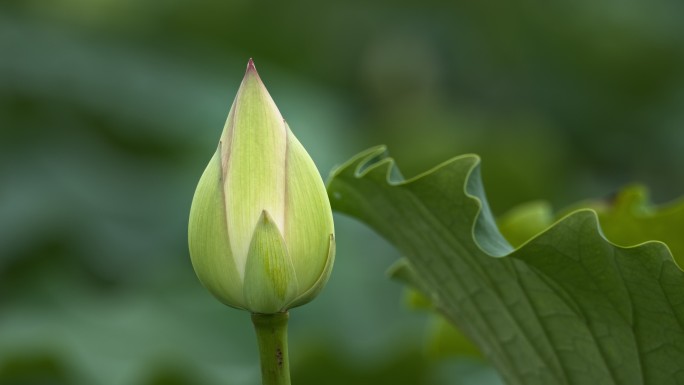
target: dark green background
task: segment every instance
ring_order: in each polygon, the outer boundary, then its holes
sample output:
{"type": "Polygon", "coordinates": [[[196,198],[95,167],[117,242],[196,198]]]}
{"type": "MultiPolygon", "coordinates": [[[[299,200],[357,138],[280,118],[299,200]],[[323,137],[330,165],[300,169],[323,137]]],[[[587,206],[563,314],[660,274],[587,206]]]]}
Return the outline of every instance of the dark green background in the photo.
{"type": "MultiPolygon", "coordinates": [[[[660,203],[684,192],[684,3],[674,0],[580,1],[295,1],[271,3],[263,1],[4,0],[0,5],[0,384],[160,385],[165,384],[257,384],[259,376],[255,342],[248,315],[222,306],[200,286],[190,265],[186,242],[187,216],[195,185],[214,148],[249,57],[253,57],[261,76],[288,122],[324,174],[356,152],[385,142],[408,177],[459,153],[474,152],[482,154],[484,182],[497,215],[526,200],[547,199],[558,208],[583,198],[607,196],[629,182],[645,182],[660,203]]],[[[292,376],[295,384],[497,384],[497,376],[484,362],[458,357],[435,359],[424,347],[429,328],[425,314],[408,310],[402,300],[402,287],[385,279],[384,270],[399,255],[369,230],[341,215],[336,218],[338,249],[336,266],[327,289],[312,304],[292,312],[291,333],[292,376]]]]}

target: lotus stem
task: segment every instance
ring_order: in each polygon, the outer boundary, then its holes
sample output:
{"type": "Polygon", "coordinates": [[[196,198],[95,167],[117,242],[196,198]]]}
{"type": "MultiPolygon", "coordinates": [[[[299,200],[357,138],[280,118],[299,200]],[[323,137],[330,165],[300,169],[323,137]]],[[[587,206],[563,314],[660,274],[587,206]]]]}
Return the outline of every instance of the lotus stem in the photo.
{"type": "Polygon", "coordinates": [[[289,362],[287,336],[288,312],[271,314],[264,314],[252,313],[252,321],[255,327],[259,349],[261,366],[262,380],[262,385],[290,385],[289,362]]]}

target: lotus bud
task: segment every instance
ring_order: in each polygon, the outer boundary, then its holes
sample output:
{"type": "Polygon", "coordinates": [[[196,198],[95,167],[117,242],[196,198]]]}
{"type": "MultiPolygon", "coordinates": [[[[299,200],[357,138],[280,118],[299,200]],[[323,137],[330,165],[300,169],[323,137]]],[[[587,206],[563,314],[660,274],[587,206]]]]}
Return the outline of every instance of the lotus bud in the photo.
{"type": "Polygon", "coordinates": [[[260,78],[250,58],[245,75],[229,113],[217,149],[200,179],[191,206],[189,222],[189,249],[193,267],[202,284],[224,304],[256,313],[268,314],[282,312],[310,301],[318,294],[329,278],[335,255],[334,231],[331,208],[323,182],[313,161],[287,125],[260,78]]]}

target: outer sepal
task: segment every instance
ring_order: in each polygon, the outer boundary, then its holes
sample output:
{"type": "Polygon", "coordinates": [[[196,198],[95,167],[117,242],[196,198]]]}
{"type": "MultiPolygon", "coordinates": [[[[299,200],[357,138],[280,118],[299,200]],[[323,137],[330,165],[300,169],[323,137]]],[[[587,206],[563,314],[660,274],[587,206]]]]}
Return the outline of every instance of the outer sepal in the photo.
{"type": "Polygon", "coordinates": [[[293,301],[287,305],[288,309],[304,305],[312,300],[320,293],[327,282],[330,276],[334,262],[336,250],[336,244],[334,234],[330,234],[329,239],[326,263],[320,275],[313,285],[305,292],[299,296],[293,301]]]}

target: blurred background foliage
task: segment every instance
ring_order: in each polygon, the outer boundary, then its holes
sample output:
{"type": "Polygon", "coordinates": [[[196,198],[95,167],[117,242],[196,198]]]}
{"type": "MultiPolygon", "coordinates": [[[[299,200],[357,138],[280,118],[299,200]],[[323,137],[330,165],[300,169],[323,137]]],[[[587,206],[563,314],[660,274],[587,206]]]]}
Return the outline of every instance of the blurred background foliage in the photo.
{"type": "MultiPolygon", "coordinates": [[[[375,144],[386,143],[408,177],[458,154],[474,151],[483,156],[483,177],[493,209],[498,215],[523,202],[544,198],[557,208],[587,197],[606,196],[632,181],[648,184],[657,203],[671,200],[684,192],[684,23],[684,3],[675,0],[577,1],[330,1],[297,0],[271,3],[262,1],[3,0],[0,9],[0,384],[178,385],[256,384],[259,374],[255,342],[248,315],[224,308],[200,286],[189,263],[186,242],[187,215],[196,182],[214,149],[249,56],[253,58],[275,101],[324,174],[353,154],[375,144]]],[[[497,384],[500,379],[486,363],[468,356],[431,354],[435,347],[426,313],[410,311],[402,301],[402,287],[384,278],[384,270],[399,256],[390,246],[361,225],[337,215],[338,259],[329,286],[315,302],[292,312],[291,335],[292,376],[297,384],[497,384]]]]}

